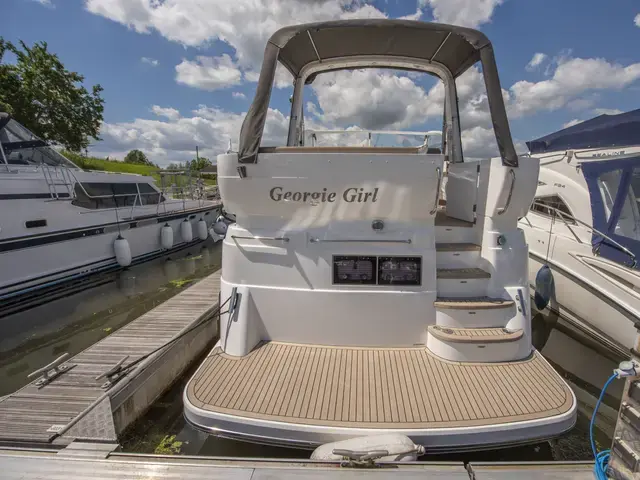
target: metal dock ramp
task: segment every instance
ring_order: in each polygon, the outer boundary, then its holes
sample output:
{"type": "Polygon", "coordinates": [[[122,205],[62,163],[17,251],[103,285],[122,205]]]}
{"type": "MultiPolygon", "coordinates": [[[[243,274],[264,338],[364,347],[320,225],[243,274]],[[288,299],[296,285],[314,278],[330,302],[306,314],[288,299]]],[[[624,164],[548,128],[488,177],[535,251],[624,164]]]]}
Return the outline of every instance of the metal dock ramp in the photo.
{"type": "Polygon", "coordinates": [[[46,373],[53,379],[44,385],[33,382],[14,393],[0,399],[0,445],[65,445],[76,439],[114,441],[122,430],[145,411],[160,394],[165,391],[207,346],[215,334],[216,322],[211,321],[217,310],[221,271],[217,271],[163,303],[69,360],[61,361],[57,367],[50,366],[46,373]],[[135,366],[127,370],[125,375],[119,375],[117,365],[124,369],[136,362],[135,366]],[[111,370],[113,376],[98,378],[111,370]],[[172,343],[162,348],[168,342],[175,339],[172,343]]]}

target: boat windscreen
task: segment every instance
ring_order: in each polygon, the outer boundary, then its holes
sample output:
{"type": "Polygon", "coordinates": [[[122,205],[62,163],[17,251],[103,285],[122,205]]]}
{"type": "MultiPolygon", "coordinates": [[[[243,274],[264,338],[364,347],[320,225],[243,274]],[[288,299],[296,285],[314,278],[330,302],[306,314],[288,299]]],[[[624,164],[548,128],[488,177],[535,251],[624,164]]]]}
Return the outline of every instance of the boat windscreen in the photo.
{"type": "Polygon", "coordinates": [[[63,166],[69,168],[78,168],[78,167],[22,125],[13,119],[10,119],[0,130],[0,144],[4,151],[4,155],[8,164],[13,165],[37,165],[44,164],[52,166],[63,166]]]}
{"type": "MultiPolygon", "coordinates": [[[[636,157],[595,162],[585,162],[582,167],[589,189],[593,218],[593,226],[632,252],[640,259],[640,155],[636,157]]],[[[601,255],[607,258],[628,263],[629,255],[603,237],[594,233],[592,244],[599,249],[601,255]]]]}

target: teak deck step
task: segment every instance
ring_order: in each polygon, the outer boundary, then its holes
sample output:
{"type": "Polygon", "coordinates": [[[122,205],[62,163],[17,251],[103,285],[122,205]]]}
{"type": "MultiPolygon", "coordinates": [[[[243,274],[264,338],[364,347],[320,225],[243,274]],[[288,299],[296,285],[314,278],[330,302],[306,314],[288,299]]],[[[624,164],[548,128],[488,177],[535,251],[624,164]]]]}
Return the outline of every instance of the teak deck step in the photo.
{"type": "Polygon", "coordinates": [[[460,298],[448,298],[438,297],[434,303],[434,307],[442,309],[476,310],[511,308],[515,303],[512,299],[507,300],[507,299],[484,297],[460,298]]]}
{"type": "Polygon", "coordinates": [[[424,347],[387,348],[319,346],[268,342],[260,345],[244,358],[225,355],[218,347],[211,353],[186,388],[187,399],[194,407],[213,413],[253,419],[309,425],[367,428],[438,428],[492,425],[551,417],[572,410],[573,398],[571,391],[537,351],[527,360],[505,363],[458,363],[445,361],[432,354],[424,347]]]}
{"type": "Polygon", "coordinates": [[[443,327],[436,325],[432,325],[428,327],[428,332],[435,337],[443,341],[465,343],[495,343],[516,341],[522,338],[523,334],[523,329],[513,330],[509,330],[505,328],[457,328],[443,327]]]}
{"type": "Polygon", "coordinates": [[[437,278],[442,279],[476,279],[491,278],[491,274],[479,268],[438,268],[436,272],[437,278]]]}
{"type": "Polygon", "coordinates": [[[436,252],[448,252],[471,251],[481,251],[481,246],[476,244],[470,243],[436,243],[436,252]]]}
{"type": "Polygon", "coordinates": [[[435,222],[435,226],[452,227],[462,227],[469,228],[474,226],[474,223],[467,221],[454,218],[447,216],[444,210],[439,209],[436,214],[435,222]]]}

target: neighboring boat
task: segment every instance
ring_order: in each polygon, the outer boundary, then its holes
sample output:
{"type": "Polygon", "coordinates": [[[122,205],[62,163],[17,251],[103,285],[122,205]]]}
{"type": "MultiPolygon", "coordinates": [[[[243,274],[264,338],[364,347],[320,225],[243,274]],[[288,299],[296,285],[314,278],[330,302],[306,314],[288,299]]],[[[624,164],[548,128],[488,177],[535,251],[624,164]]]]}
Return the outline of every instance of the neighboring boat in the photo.
{"type": "Polygon", "coordinates": [[[56,291],[81,281],[92,273],[124,267],[156,257],[206,239],[219,207],[220,201],[207,201],[201,198],[202,185],[194,183],[180,187],[158,189],[152,177],[82,170],[5,113],[0,113],[0,315],[38,302],[48,292],[56,291]]]}
{"type": "MultiPolygon", "coordinates": [[[[516,223],[529,207],[535,191],[539,165],[534,158],[519,160],[513,147],[491,44],[482,33],[461,27],[396,20],[350,20],[286,27],[269,39],[254,101],[243,123],[238,152],[217,157],[221,197],[237,222],[213,227],[224,234],[221,292],[220,339],[186,386],[183,399],[186,419],[198,428],[219,435],[256,442],[306,448],[358,436],[390,433],[407,435],[430,452],[498,447],[537,441],[559,435],[575,425],[576,399],[564,381],[531,345],[526,242],[516,223]],[[356,68],[395,68],[435,74],[445,82],[444,144],[439,149],[421,140],[417,146],[306,146],[302,119],[303,87],[321,72],[356,68]],[[463,163],[455,79],[479,59],[482,63],[491,113],[502,158],[463,163]],[[287,147],[260,147],[278,60],[295,76],[295,87],[287,147]],[[440,186],[446,161],[448,166],[447,207],[439,207],[440,186]]],[[[407,137],[399,132],[391,132],[392,137],[407,137]]]]}
{"type": "Polygon", "coordinates": [[[603,115],[527,143],[532,156],[540,160],[540,173],[537,191],[529,212],[519,223],[528,240],[530,261],[529,273],[532,292],[536,287],[536,276],[542,265],[549,265],[553,278],[548,307],[576,329],[625,356],[634,345],[635,333],[634,323],[640,320],[640,214],[640,109],[619,115],[603,115]]]}

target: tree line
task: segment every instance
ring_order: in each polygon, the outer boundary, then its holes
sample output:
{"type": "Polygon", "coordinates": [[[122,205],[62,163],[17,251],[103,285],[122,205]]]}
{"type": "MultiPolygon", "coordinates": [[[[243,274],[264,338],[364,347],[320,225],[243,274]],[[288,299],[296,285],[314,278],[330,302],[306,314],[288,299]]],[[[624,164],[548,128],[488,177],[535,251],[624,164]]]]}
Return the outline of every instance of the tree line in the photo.
{"type": "MultiPolygon", "coordinates": [[[[101,94],[104,90],[100,84],[93,85],[89,90],[83,86],[84,76],[65,68],[58,56],[50,51],[46,42],[36,42],[31,48],[21,40],[17,45],[0,37],[0,112],[6,112],[44,141],[62,147],[70,152],[79,153],[86,150],[92,139],[98,141],[100,128],[103,121],[104,101],[101,94]],[[15,61],[10,63],[5,61],[7,52],[15,57],[15,61]]],[[[176,170],[200,170],[212,164],[207,158],[199,157],[185,163],[171,163],[168,168],[176,170]]],[[[158,167],[140,149],[134,149],[125,156],[124,162],[158,167]]]]}

